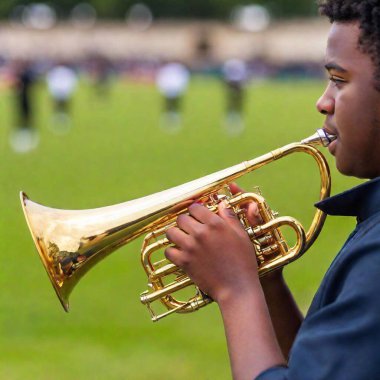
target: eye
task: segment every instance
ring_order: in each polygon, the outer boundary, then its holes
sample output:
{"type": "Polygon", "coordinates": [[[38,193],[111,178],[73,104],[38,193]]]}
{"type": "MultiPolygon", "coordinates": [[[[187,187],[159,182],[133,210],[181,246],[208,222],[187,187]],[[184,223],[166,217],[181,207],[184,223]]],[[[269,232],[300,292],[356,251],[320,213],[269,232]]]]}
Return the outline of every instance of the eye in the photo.
{"type": "Polygon", "coordinates": [[[347,82],[345,80],[339,77],[332,75],[330,76],[329,77],[329,81],[333,83],[334,85],[338,87],[342,85],[347,82]]]}

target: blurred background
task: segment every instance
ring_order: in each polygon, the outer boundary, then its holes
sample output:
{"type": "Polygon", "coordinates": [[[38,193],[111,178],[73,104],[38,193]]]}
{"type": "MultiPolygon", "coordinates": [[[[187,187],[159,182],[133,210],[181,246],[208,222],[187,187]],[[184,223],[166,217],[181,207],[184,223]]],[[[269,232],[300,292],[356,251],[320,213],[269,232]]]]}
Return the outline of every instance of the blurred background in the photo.
{"type": "MultiPolygon", "coordinates": [[[[193,314],[171,316],[152,324],[147,310],[139,301],[139,294],[146,289],[146,275],[139,261],[142,238],[122,247],[91,270],[73,291],[70,314],[64,313],[43,269],[26,224],[19,201],[19,191],[24,190],[33,201],[61,209],[88,209],[115,204],[163,190],[231,166],[312,134],[323,123],[314,106],[326,83],[323,67],[324,47],[329,25],[326,20],[318,17],[316,4],[310,0],[257,1],[219,0],[153,0],[142,2],[118,0],[80,2],[71,0],[37,3],[32,1],[5,0],[0,3],[0,246],[2,258],[0,273],[0,378],[5,380],[130,379],[134,380],[159,379],[230,379],[229,364],[221,318],[215,303],[193,314]]],[[[308,227],[313,213],[313,203],[318,200],[319,180],[312,158],[294,155],[258,170],[242,178],[238,183],[249,191],[258,185],[271,207],[281,214],[295,216],[308,227]]],[[[307,309],[323,275],[355,222],[345,218],[328,219],[319,239],[305,256],[285,269],[285,275],[303,311],[307,309]]],[[[332,171],[333,193],[344,190],[358,181],[338,175],[332,159],[328,157],[332,171]]]]}

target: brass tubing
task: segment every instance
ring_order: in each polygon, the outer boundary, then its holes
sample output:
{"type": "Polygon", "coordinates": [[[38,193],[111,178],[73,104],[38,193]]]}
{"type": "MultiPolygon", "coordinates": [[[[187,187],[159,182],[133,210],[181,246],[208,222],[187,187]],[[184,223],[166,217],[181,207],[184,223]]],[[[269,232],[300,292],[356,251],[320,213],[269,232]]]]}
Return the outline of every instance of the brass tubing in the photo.
{"type": "Polygon", "coordinates": [[[145,293],[141,295],[140,299],[143,304],[151,303],[172,293],[182,289],[192,284],[194,284],[193,283],[189,277],[185,277],[187,278],[182,279],[177,282],[174,282],[170,284],[159,290],[154,291],[148,294],[145,294],[145,293]]]}

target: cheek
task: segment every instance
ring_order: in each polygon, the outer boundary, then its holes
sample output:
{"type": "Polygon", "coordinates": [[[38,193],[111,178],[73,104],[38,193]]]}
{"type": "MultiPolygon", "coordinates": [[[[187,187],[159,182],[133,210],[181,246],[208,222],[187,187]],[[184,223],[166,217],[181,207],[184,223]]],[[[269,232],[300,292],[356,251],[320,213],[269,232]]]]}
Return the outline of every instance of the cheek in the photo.
{"type": "Polygon", "coordinates": [[[354,91],[347,92],[336,97],[335,104],[335,112],[334,114],[336,126],[339,134],[340,140],[344,141],[346,138],[355,139],[355,137],[362,129],[363,124],[367,125],[371,123],[371,115],[365,110],[368,110],[368,105],[362,96],[361,98],[355,95],[354,91]]]}
{"type": "Polygon", "coordinates": [[[356,86],[352,85],[353,86],[345,88],[336,95],[334,113],[332,120],[336,127],[339,135],[337,142],[335,151],[336,163],[338,170],[344,174],[366,178],[370,178],[379,166],[380,162],[380,94],[371,89],[371,84],[366,88],[356,86]]]}

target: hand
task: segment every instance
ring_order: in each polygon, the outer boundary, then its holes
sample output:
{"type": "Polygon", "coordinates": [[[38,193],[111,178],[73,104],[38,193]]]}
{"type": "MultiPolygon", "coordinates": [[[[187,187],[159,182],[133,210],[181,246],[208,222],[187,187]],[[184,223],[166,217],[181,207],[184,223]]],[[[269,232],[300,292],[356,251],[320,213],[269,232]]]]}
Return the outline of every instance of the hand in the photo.
{"type": "MultiPolygon", "coordinates": [[[[221,312],[226,334],[233,378],[238,379],[254,378],[264,370],[272,366],[285,363],[275,335],[268,310],[258,276],[256,256],[253,245],[236,214],[222,202],[218,206],[218,214],[211,212],[208,208],[196,203],[190,206],[188,215],[184,214],[180,215],[177,220],[177,227],[172,227],[166,231],[167,238],[176,245],[169,247],[165,250],[166,257],[177,266],[181,267],[199,288],[217,302],[221,312]]],[[[255,205],[246,204],[250,220],[259,218],[255,205]]]]}
{"type": "MultiPolygon", "coordinates": [[[[218,215],[199,204],[194,204],[189,207],[189,215],[180,215],[177,220],[177,227],[170,228],[166,233],[167,237],[175,246],[168,247],[165,252],[166,258],[184,270],[187,274],[200,289],[211,297],[217,302],[237,294],[241,294],[246,291],[250,292],[259,285],[256,258],[252,243],[236,215],[223,202],[219,204],[218,215]]],[[[256,215],[253,207],[252,214],[256,215]]]]}

